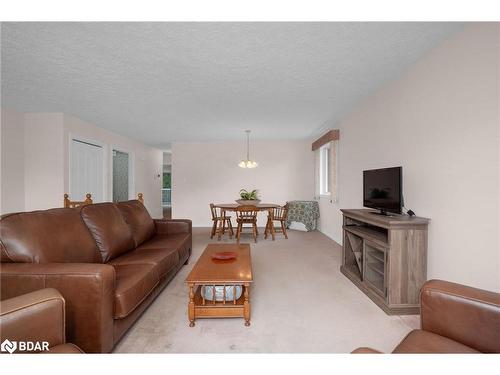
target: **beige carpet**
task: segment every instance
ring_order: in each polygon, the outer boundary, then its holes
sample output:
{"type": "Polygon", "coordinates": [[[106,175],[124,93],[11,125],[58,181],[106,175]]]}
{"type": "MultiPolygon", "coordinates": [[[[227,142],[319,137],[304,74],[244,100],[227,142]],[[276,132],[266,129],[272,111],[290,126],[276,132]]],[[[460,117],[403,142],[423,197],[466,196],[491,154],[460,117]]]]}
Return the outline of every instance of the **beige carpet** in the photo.
{"type": "Polygon", "coordinates": [[[183,268],[117,346],[114,352],[125,353],[208,353],[256,352],[287,353],[346,353],[360,346],[369,346],[388,352],[413,328],[418,328],[418,316],[388,316],[340,273],[341,247],[335,242],[318,232],[289,231],[289,239],[285,240],[279,234],[276,241],[259,239],[257,245],[250,241],[250,237],[243,238],[242,242],[251,242],[254,283],[251,292],[252,314],[250,327],[245,327],[242,319],[199,319],[193,328],[188,327],[187,310],[188,293],[184,280],[209,240],[209,228],[194,228],[193,255],[188,266],[183,268]]]}

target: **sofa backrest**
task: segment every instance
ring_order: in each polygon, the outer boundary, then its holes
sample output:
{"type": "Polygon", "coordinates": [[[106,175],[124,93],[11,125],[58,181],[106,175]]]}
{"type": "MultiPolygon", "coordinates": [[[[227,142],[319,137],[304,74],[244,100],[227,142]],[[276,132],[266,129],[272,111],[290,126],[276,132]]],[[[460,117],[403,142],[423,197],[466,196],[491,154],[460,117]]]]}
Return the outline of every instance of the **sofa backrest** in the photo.
{"type": "Polygon", "coordinates": [[[105,263],[116,257],[133,249],[135,245],[131,230],[125,221],[115,203],[98,203],[84,206],[80,209],[81,217],[87,226],[99,249],[102,258],[105,263]]]}
{"type": "Polygon", "coordinates": [[[132,234],[136,247],[143,243],[152,237],[155,231],[155,227],[154,222],[144,205],[139,200],[129,200],[131,201],[121,202],[115,204],[120,211],[124,219],[132,232],[132,234]]]}
{"type": "Polygon", "coordinates": [[[0,238],[1,262],[40,263],[50,263],[54,262],[61,263],[93,263],[102,262],[98,247],[95,242],[80,215],[80,210],[76,208],[58,208],[40,211],[16,213],[3,215],[0,219],[0,238]]]}

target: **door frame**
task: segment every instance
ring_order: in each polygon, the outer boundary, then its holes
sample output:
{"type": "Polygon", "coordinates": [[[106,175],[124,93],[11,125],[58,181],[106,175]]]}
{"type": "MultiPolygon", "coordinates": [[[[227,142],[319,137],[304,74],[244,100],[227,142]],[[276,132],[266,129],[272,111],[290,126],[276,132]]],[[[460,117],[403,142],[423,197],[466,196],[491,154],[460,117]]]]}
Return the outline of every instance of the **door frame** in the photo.
{"type": "MultiPolygon", "coordinates": [[[[103,171],[102,182],[103,180],[102,189],[103,189],[102,194],[103,202],[106,202],[108,197],[107,187],[108,185],[106,176],[108,175],[107,170],[108,172],[107,163],[106,163],[108,152],[107,145],[104,143],[88,137],[81,136],[75,133],[68,133],[68,141],[69,145],[68,150],[68,164],[67,168],[68,172],[68,195],[71,191],[71,167],[73,147],[73,140],[82,142],[101,147],[103,151],[103,171]]],[[[78,200],[84,197],[79,197],[75,198],[70,196],[70,199],[74,199],[78,200]]]]}
{"type": "Polygon", "coordinates": [[[134,152],[129,149],[112,145],[109,145],[110,149],[109,148],[110,154],[110,189],[109,194],[111,203],[113,200],[113,151],[119,151],[117,152],[127,153],[129,157],[128,160],[128,178],[129,190],[128,199],[131,200],[136,199],[135,186],[135,179],[134,177],[135,173],[134,152]]]}

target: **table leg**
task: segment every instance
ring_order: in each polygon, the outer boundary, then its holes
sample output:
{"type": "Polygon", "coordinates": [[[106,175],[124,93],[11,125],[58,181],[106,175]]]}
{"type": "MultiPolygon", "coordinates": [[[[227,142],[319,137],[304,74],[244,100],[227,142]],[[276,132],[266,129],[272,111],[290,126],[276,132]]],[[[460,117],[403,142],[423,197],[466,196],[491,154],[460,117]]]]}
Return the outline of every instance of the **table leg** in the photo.
{"type": "Polygon", "coordinates": [[[229,236],[231,240],[234,234],[232,224],[230,219],[226,219],[228,223],[229,232],[229,236]]]}
{"type": "Polygon", "coordinates": [[[244,312],[245,326],[250,326],[250,310],[249,291],[249,283],[245,283],[244,286],[245,291],[244,292],[244,312]]]}
{"type": "MultiPolygon", "coordinates": [[[[271,217],[270,226],[270,230],[273,242],[274,240],[275,242],[275,235],[274,220],[273,222],[274,217],[272,216],[271,217]]],[[[270,215],[274,215],[273,214],[273,209],[270,209],[269,212],[270,215]]]]}
{"type": "Polygon", "coordinates": [[[189,287],[189,296],[188,313],[188,317],[190,322],[188,326],[193,327],[195,326],[195,312],[194,295],[195,297],[194,288],[194,284],[190,282],[189,287]]]}
{"type": "MultiPolygon", "coordinates": [[[[221,237],[223,229],[223,225],[224,219],[220,219],[219,222],[219,224],[217,232],[217,240],[220,241],[221,239],[221,237]]],[[[222,212],[222,216],[224,213],[225,212],[222,212]]]]}

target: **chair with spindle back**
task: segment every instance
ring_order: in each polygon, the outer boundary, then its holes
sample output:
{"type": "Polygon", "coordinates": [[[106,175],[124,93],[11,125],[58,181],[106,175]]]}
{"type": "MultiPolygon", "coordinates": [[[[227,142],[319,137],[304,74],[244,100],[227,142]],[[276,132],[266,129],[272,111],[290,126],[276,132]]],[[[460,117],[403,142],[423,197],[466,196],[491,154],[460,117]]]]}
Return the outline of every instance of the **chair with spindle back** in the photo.
{"type": "Polygon", "coordinates": [[[288,215],[289,206],[288,202],[283,206],[274,208],[269,212],[268,219],[265,230],[265,240],[270,232],[272,236],[272,239],[275,240],[275,233],[283,233],[285,239],[288,239],[286,228],[286,222],[288,215]],[[281,229],[274,227],[274,221],[279,221],[281,229]]]}
{"type": "Polygon", "coordinates": [[[211,214],[213,223],[211,233],[211,240],[217,233],[217,239],[220,240],[222,235],[224,235],[226,228],[228,229],[230,238],[232,238],[233,234],[234,234],[231,220],[231,216],[227,216],[224,210],[215,206],[212,202],[210,205],[211,214]]]}
{"type": "Polygon", "coordinates": [[[71,201],[68,194],[64,194],[64,207],[67,208],[75,208],[83,206],[90,204],[94,203],[93,202],[91,198],[91,194],[87,192],[86,197],[87,198],[83,201],[71,201]]]}
{"type": "Polygon", "coordinates": [[[245,224],[251,224],[251,227],[246,227],[247,228],[252,228],[252,234],[255,242],[257,242],[257,237],[258,233],[257,226],[257,213],[258,211],[256,206],[252,205],[243,205],[239,206],[235,209],[237,217],[237,223],[238,223],[236,236],[238,244],[239,242],[242,231],[245,227],[243,226],[245,224]]]}

